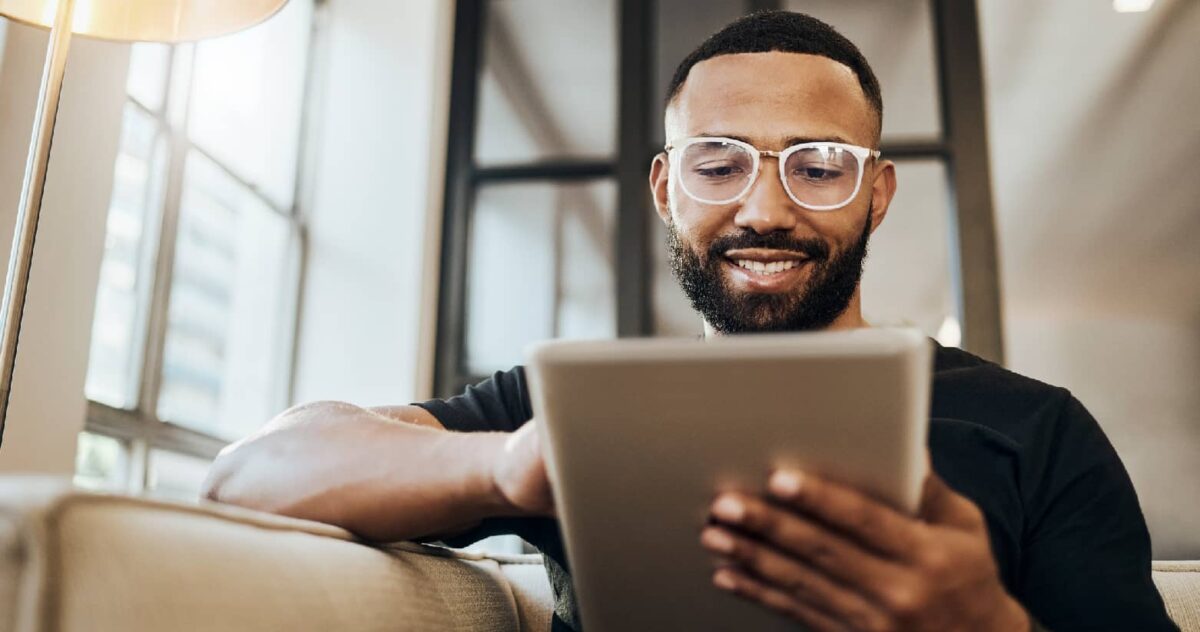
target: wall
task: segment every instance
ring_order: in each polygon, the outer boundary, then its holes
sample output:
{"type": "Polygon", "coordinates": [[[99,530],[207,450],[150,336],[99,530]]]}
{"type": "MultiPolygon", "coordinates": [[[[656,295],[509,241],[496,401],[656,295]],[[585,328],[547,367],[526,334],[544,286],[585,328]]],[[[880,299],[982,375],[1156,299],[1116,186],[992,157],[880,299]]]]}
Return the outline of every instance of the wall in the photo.
{"type": "MultiPolygon", "coordinates": [[[[59,113],[34,258],[3,445],[0,451],[0,472],[32,471],[70,475],[74,470],[75,438],[83,426],[85,411],[84,387],[91,322],[123,102],[129,46],[81,40],[72,43],[59,113]]],[[[9,24],[6,35],[0,37],[0,176],[0,242],[7,247],[11,242],[48,33],[21,25],[9,24]]],[[[0,249],[6,261],[9,250],[0,249]]]]}
{"type": "Polygon", "coordinates": [[[338,399],[368,405],[405,403],[427,395],[433,331],[438,236],[454,3],[437,0],[341,0],[325,4],[320,31],[308,174],[311,186],[301,203],[309,218],[309,245],[301,309],[293,400],[338,399]]]}
{"type": "Polygon", "coordinates": [[[1200,77],[1194,70],[1200,51],[1200,4],[1190,0],[1158,0],[1147,13],[1117,14],[1108,1],[985,0],[980,3],[996,205],[1009,363],[1015,370],[1071,389],[1097,418],[1119,452],[1135,484],[1150,528],[1156,557],[1197,559],[1200,551],[1200,336],[1200,181],[1188,172],[1200,157],[1200,129],[1194,116],[1200,108],[1200,77]]]}

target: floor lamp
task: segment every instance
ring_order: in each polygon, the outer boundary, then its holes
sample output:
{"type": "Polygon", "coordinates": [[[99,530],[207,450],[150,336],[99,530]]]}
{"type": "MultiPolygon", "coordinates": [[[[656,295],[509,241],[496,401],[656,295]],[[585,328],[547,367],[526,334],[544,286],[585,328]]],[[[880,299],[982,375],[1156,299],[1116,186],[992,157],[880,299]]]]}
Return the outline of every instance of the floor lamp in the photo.
{"type": "Polygon", "coordinates": [[[51,29],[40,88],[0,311],[0,442],[2,446],[26,291],[50,155],[51,145],[69,47],[73,35],[116,41],[173,42],[192,41],[227,34],[256,24],[272,15],[286,4],[284,0],[0,0],[0,15],[18,22],[51,29]]]}

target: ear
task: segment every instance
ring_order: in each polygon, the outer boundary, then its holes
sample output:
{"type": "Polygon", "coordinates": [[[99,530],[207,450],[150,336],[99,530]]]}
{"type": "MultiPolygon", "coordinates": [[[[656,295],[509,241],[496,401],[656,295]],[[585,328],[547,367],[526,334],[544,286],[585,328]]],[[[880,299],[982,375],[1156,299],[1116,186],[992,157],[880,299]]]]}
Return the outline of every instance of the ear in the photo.
{"type": "Polygon", "coordinates": [[[887,160],[876,160],[876,166],[873,170],[873,177],[871,185],[871,195],[873,214],[871,219],[872,225],[871,230],[872,234],[882,222],[887,213],[888,209],[897,189],[897,183],[894,162],[887,160]]]}
{"type": "Polygon", "coordinates": [[[649,183],[657,213],[664,224],[669,225],[671,221],[669,199],[669,175],[670,169],[666,152],[661,152],[654,157],[649,174],[649,183]]]}

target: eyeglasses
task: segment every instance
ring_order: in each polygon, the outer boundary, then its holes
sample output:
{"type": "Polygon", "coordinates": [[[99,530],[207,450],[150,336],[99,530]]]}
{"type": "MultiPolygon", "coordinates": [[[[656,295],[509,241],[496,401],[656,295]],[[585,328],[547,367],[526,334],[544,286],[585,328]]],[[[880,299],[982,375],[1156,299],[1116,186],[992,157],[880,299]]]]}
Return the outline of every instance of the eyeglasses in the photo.
{"type": "Polygon", "coordinates": [[[761,156],[778,158],[779,177],[790,198],[798,205],[814,211],[834,210],[845,206],[857,195],[862,181],[865,161],[869,158],[879,159],[880,151],[837,142],[810,142],[793,145],[780,152],[761,150],[745,142],[723,137],[689,137],[665,146],[673,175],[687,195],[698,202],[717,205],[731,203],[740,199],[750,191],[759,176],[761,156]]]}

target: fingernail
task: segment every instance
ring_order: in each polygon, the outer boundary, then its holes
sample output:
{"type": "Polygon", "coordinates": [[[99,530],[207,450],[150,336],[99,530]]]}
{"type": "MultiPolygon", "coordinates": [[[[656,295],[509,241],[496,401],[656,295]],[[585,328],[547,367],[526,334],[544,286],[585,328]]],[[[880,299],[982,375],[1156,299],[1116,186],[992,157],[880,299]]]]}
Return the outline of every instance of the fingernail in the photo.
{"type": "Polygon", "coordinates": [[[732,552],[735,546],[735,542],[731,536],[722,530],[713,528],[708,528],[703,531],[701,537],[702,543],[707,547],[722,553],[728,553],[732,552]]]}
{"type": "Polygon", "coordinates": [[[802,484],[802,476],[800,472],[792,470],[777,470],[771,477],[768,485],[771,492],[777,496],[785,498],[793,498],[799,494],[802,484]]]}
{"type": "Polygon", "coordinates": [[[736,498],[731,496],[723,496],[716,501],[713,507],[713,514],[717,517],[728,522],[738,522],[745,516],[745,507],[743,503],[736,498]]]}
{"type": "Polygon", "coordinates": [[[736,587],[736,581],[731,571],[724,569],[718,569],[713,576],[713,583],[718,587],[725,590],[734,590],[736,587]]]}

